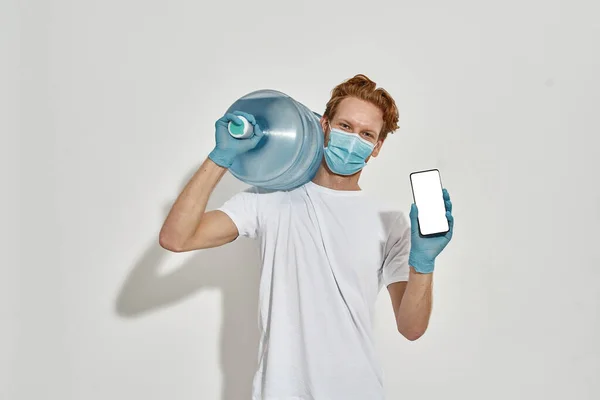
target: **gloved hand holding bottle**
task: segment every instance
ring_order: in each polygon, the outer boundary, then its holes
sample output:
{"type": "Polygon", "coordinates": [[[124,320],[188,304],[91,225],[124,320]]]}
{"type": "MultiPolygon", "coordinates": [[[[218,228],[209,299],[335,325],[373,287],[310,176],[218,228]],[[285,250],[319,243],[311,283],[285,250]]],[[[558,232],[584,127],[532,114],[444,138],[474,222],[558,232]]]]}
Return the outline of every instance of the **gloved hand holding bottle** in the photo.
{"type": "Polygon", "coordinates": [[[218,165],[227,168],[231,167],[237,156],[255,148],[265,135],[257,124],[253,115],[235,110],[233,113],[228,113],[215,122],[215,133],[216,145],[209,155],[209,158],[218,165]],[[238,117],[244,117],[253,127],[254,133],[250,138],[239,139],[232,136],[229,131],[229,122],[238,125],[242,125],[243,121],[238,117]]]}
{"type": "Polygon", "coordinates": [[[411,229],[411,247],[409,255],[409,265],[414,268],[416,272],[423,273],[432,273],[434,269],[435,258],[438,256],[451,240],[453,234],[454,220],[452,213],[452,205],[448,191],[443,188],[443,195],[445,203],[446,213],[450,229],[445,235],[426,237],[421,236],[419,232],[418,221],[418,210],[415,204],[412,204],[410,213],[411,229]]]}

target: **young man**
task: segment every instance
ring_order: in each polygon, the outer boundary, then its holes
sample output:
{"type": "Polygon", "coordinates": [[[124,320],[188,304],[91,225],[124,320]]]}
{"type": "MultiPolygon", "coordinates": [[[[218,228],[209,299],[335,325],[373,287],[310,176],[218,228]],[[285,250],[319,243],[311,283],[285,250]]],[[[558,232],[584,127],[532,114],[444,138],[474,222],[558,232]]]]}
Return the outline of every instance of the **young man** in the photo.
{"type": "Polygon", "coordinates": [[[376,400],[384,397],[381,372],[376,357],[371,328],[377,294],[385,285],[390,295],[398,331],[409,340],[416,340],[425,332],[430,318],[432,299],[432,276],[435,258],[451,240],[453,220],[448,192],[443,190],[451,231],[445,236],[423,238],[418,234],[416,205],[412,205],[409,223],[401,212],[390,212],[368,197],[359,187],[361,171],[371,157],[377,157],[388,134],[397,129],[398,111],[392,97],[364,75],[358,75],[335,87],[321,120],[326,146],[323,163],[312,181],[294,190],[269,192],[253,188],[235,195],[217,210],[205,212],[206,204],[214,188],[237,156],[255,147],[263,136],[252,115],[243,114],[255,127],[256,137],[243,140],[232,139],[227,130],[227,122],[238,119],[236,115],[227,115],[216,122],[216,146],[177,198],[160,232],[160,245],[169,250],[179,252],[210,248],[230,243],[240,236],[260,239],[262,264],[259,301],[260,323],[259,364],[254,381],[253,400],[376,400]]]}

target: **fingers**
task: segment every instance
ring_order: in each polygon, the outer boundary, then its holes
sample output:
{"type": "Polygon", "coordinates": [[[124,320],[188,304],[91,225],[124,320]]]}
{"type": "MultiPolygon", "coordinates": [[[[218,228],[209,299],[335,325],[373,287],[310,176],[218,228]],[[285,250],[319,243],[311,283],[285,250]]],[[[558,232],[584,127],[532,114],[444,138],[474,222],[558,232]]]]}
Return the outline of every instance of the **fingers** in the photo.
{"type": "Polygon", "coordinates": [[[260,128],[256,121],[255,117],[251,114],[244,112],[236,110],[230,113],[227,113],[216,122],[215,126],[226,126],[229,122],[233,122],[234,124],[239,125],[243,124],[243,121],[238,117],[244,117],[249,123],[253,125],[254,131],[254,135],[258,140],[264,136],[264,132],[260,128]]]}
{"type": "Polygon", "coordinates": [[[260,139],[264,134],[257,123],[255,117],[251,114],[245,112],[239,111],[234,111],[233,114],[237,116],[241,116],[245,118],[253,125],[254,131],[254,137],[256,137],[260,139]]]}
{"type": "Polygon", "coordinates": [[[452,202],[450,200],[446,200],[445,203],[445,208],[447,212],[451,212],[452,210],[452,202]]]}
{"type": "Polygon", "coordinates": [[[252,115],[251,114],[240,111],[234,111],[233,114],[237,116],[241,116],[245,118],[253,125],[257,124],[256,123],[255,117],[252,115]]]}
{"type": "Polygon", "coordinates": [[[442,193],[443,191],[443,195],[446,211],[452,212],[452,203],[450,197],[450,195],[447,189],[443,188],[442,193]]]}
{"type": "Polygon", "coordinates": [[[451,238],[453,234],[454,222],[454,218],[452,214],[452,209],[453,207],[449,192],[446,188],[443,188],[443,195],[446,211],[446,215],[449,225],[449,230],[447,234],[445,235],[447,239],[451,239],[451,238]]]}
{"type": "Polygon", "coordinates": [[[443,196],[445,201],[451,200],[450,199],[450,195],[447,189],[445,188],[443,188],[443,196]]]}
{"type": "Polygon", "coordinates": [[[232,113],[226,113],[224,117],[223,117],[220,119],[225,121],[223,122],[228,122],[230,121],[237,125],[239,125],[243,124],[242,120],[232,113]]]}
{"type": "Polygon", "coordinates": [[[258,124],[254,124],[256,125],[253,125],[254,131],[254,136],[257,137],[261,138],[264,134],[264,133],[258,124]]]}
{"type": "Polygon", "coordinates": [[[228,119],[227,115],[228,114],[224,115],[215,122],[215,127],[223,126],[227,126],[230,120],[228,119]]]}
{"type": "Polygon", "coordinates": [[[447,234],[445,236],[449,239],[451,238],[453,234],[454,222],[454,218],[450,211],[446,212],[446,217],[448,221],[449,225],[449,230],[447,234]]]}
{"type": "Polygon", "coordinates": [[[253,136],[248,139],[252,144],[253,146],[253,148],[262,140],[264,135],[258,126],[255,126],[255,128],[253,136]]]}

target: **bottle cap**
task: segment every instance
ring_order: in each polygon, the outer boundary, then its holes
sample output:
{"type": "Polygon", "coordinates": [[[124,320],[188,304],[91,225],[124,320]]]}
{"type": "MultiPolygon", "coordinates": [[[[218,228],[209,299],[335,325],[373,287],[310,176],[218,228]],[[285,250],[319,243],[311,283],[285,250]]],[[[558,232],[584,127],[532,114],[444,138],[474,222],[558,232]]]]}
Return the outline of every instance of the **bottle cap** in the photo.
{"type": "Polygon", "coordinates": [[[231,136],[238,139],[243,139],[251,137],[253,134],[253,126],[247,119],[242,116],[237,116],[242,122],[242,124],[236,124],[230,121],[228,125],[228,129],[231,136]]]}

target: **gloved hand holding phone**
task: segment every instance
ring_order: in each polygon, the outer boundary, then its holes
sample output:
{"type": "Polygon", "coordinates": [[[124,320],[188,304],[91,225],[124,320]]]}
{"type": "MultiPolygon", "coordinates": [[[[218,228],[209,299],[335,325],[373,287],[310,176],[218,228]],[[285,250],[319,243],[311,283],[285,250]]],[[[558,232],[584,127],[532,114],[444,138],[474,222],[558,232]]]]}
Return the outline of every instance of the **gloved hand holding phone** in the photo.
{"type": "Polygon", "coordinates": [[[411,231],[411,247],[409,255],[409,265],[414,268],[416,272],[423,273],[432,273],[434,269],[435,259],[449,243],[453,235],[454,219],[452,212],[452,204],[449,193],[446,189],[443,189],[443,195],[448,223],[450,229],[445,235],[422,237],[419,232],[418,221],[418,207],[413,203],[410,211],[411,231]]]}
{"type": "Polygon", "coordinates": [[[209,158],[218,165],[227,168],[231,167],[237,156],[242,154],[255,148],[265,135],[257,124],[253,115],[235,110],[233,113],[228,113],[215,122],[215,133],[216,145],[209,155],[209,158]],[[229,122],[239,125],[243,123],[239,116],[244,117],[249,123],[253,125],[254,135],[248,138],[240,139],[231,136],[228,128],[229,122]]]}

